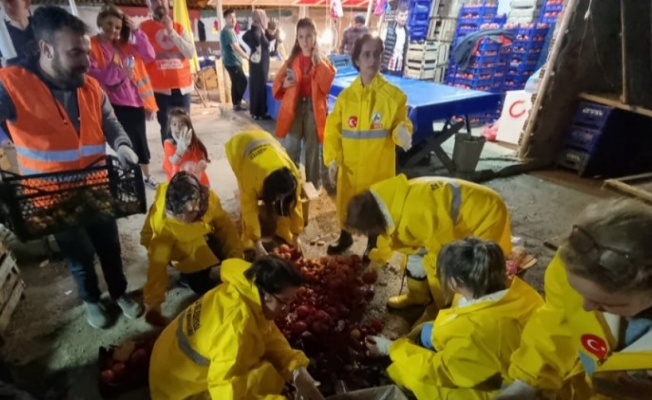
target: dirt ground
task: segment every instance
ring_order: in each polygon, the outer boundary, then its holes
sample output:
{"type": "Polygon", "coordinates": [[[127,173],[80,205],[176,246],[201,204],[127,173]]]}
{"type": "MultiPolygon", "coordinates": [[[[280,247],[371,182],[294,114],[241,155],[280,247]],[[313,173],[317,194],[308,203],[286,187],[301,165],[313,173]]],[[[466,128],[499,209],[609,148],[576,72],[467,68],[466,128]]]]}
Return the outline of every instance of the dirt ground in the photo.
{"type": "MultiPolygon", "coordinates": [[[[98,369],[96,364],[99,347],[114,344],[151,330],[144,320],[128,321],[121,316],[109,330],[97,331],[86,324],[80,300],[76,296],[74,282],[61,262],[38,259],[38,254],[45,254],[40,243],[18,249],[23,260],[27,249],[36,261],[21,263],[22,276],[27,285],[25,297],[20,304],[4,337],[3,358],[9,365],[16,384],[42,398],[81,400],[101,399],[97,390],[98,369]]],[[[544,247],[544,241],[552,239],[566,232],[573,218],[587,204],[607,194],[600,191],[596,184],[575,179],[568,173],[554,171],[495,180],[486,183],[504,196],[512,216],[513,235],[523,239],[528,250],[538,258],[539,263],[526,274],[525,279],[541,291],[543,272],[554,251],[544,247]]],[[[224,154],[224,143],[236,132],[257,127],[246,113],[236,114],[229,110],[223,111],[217,107],[203,109],[195,105],[193,119],[196,131],[207,146],[211,159],[208,171],[212,186],[233,218],[238,219],[237,184],[224,154]]],[[[147,266],[145,250],[139,245],[139,233],[145,216],[140,215],[119,221],[124,265],[129,282],[129,290],[140,296],[139,290],[145,282],[147,266]]],[[[394,335],[405,333],[409,326],[408,320],[418,318],[418,310],[411,310],[401,315],[387,312],[384,305],[388,297],[399,292],[402,283],[395,263],[382,272],[368,317],[385,319],[387,334],[394,335]]],[[[334,202],[323,192],[321,197],[311,205],[311,219],[304,236],[304,242],[334,240],[338,234],[334,202]]],[[[173,278],[163,312],[171,317],[184,308],[194,297],[189,291],[175,286],[173,278]]],[[[161,181],[166,178],[161,168],[161,149],[158,124],[151,121],[148,125],[153,175],[161,181]]],[[[325,252],[325,246],[309,246],[308,256],[322,256],[325,252]]],[[[147,390],[127,394],[122,399],[148,399],[147,390]]],[[[352,251],[362,253],[366,240],[358,238],[352,251]]],[[[154,191],[149,190],[147,200],[152,201],[154,191]]],[[[111,306],[112,312],[118,317],[117,307],[111,306]]],[[[266,124],[265,128],[271,129],[274,124],[266,124]]]]}

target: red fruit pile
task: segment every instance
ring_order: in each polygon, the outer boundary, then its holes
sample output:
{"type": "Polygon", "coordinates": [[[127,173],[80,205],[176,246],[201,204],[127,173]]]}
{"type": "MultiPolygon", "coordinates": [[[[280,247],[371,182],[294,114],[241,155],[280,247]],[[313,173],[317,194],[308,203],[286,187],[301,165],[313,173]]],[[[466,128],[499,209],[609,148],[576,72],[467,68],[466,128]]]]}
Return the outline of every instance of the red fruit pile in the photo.
{"type": "Polygon", "coordinates": [[[146,385],[148,381],[149,360],[154,342],[154,338],[128,345],[114,346],[107,348],[101,347],[99,355],[100,373],[99,389],[102,395],[108,397],[117,395],[142,386],[146,385]]]}
{"type": "Polygon", "coordinates": [[[376,271],[365,271],[359,255],[347,256],[323,257],[319,259],[304,259],[296,256],[296,251],[286,246],[281,246],[275,252],[285,259],[289,259],[305,278],[307,284],[298,291],[294,301],[288,306],[286,314],[276,320],[277,325],[294,348],[303,350],[311,360],[309,370],[313,377],[321,383],[320,389],[324,395],[334,394],[336,386],[344,382],[347,391],[385,384],[383,371],[389,362],[370,358],[366,355],[365,336],[379,334],[383,328],[382,322],[375,320],[368,324],[361,322],[369,304],[375,293],[372,285],[378,278],[376,271]]]}

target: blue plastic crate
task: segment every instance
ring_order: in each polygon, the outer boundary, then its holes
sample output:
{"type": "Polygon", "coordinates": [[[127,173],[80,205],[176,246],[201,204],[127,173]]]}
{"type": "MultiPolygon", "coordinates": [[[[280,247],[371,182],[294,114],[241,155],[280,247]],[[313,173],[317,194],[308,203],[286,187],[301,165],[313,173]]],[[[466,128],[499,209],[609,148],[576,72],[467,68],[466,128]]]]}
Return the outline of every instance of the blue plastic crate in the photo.
{"type": "Polygon", "coordinates": [[[566,139],[566,145],[579,149],[584,150],[590,153],[594,149],[602,133],[603,132],[599,129],[577,126],[572,126],[568,135],[566,139]]]}
{"type": "Polygon", "coordinates": [[[501,43],[492,40],[488,38],[486,38],[482,40],[478,46],[478,50],[484,50],[499,51],[501,47],[501,43]]]}
{"type": "Polygon", "coordinates": [[[481,5],[472,5],[462,6],[460,10],[460,18],[470,18],[493,19],[497,15],[498,7],[494,4],[485,4],[481,5]]]}
{"type": "Polygon", "coordinates": [[[602,128],[615,108],[591,102],[581,102],[575,115],[573,123],[585,125],[591,127],[602,128]]]}

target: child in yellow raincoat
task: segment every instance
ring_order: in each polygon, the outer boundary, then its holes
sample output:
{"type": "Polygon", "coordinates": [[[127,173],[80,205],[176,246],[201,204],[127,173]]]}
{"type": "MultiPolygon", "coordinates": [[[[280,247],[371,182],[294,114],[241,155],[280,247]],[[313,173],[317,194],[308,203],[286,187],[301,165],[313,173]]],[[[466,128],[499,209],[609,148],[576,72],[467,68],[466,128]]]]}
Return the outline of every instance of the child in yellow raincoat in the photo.
{"type": "MultiPolygon", "coordinates": [[[[337,210],[341,231],[340,237],[328,247],[328,254],[336,254],[346,251],[353,243],[352,236],[345,226],[347,206],[351,198],[367,189],[373,184],[396,175],[396,145],[400,146],[407,151],[411,146],[412,124],[408,116],[407,97],[399,88],[389,83],[379,72],[383,48],[382,39],[365,34],[356,41],[352,54],[352,59],[360,74],[351,85],[339,94],[334,109],[327,118],[324,145],[324,162],[328,167],[331,184],[337,186],[337,210]]],[[[365,260],[370,250],[376,246],[375,237],[370,236],[365,254],[365,260]]]]}
{"type": "Polygon", "coordinates": [[[424,305],[435,299],[419,322],[434,319],[436,310],[447,306],[436,275],[436,260],[441,247],[458,239],[473,236],[497,242],[506,255],[511,254],[511,237],[510,218],[505,203],[498,193],[484,186],[462,180],[437,177],[426,177],[409,180],[402,174],[376,184],[352,199],[348,206],[346,226],[350,229],[370,236],[379,234],[378,247],[369,254],[373,261],[386,263],[395,250],[407,255],[406,269],[408,292],[403,295],[390,298],[388,306],[399,309],[414,305],[424,305]]]}
{"type": "Polygon", "coordinates": [[[591,204],[578,218],[546,271],[545,280],[546,303],[529,321],[524,331],[520,348],[513,356],[509,373],[514,382],[497,398],[525,400],[538,398],[539,391],[552,393],[556,399],[568,400],[572,399],[595,400],[617,399],[621,400],[652,399],[652,208],[636,201],[619,199],[591,204]]]}
{"type": "Polygon", "coordinates": [[[368,337],[367,345],[373,355],[390,355],[392,362],[387,372],[395,383],[411,392],[420,400],[490,400],[498,392],[507,373],[512,353],[518,348],[523,328],[531,315],[543,304],[543,300],[533,288],[518,278],[508,282],[505,260],[502,250],[496,243],[483,241],[473,237],[444,246],[438,257],[438,276],[446,293],[455,293],[452,307],[440,311],[435,321],[425,323],[406,338],[392,342],[382,337],[368,337]]]}
{"type": "Polygon", "coordinates": [[[261,241],[261,228],[258,201],[263,199],[267,214],[276,219],[276,234],[297,249],[302,248],[298,237],[304,228],[303,210],[301,202],[301,178],[299,172],[285,150],[273,136],[264,131],[250,131],[237,134],[226,143],[226,156],[237,178],[240,195],[242,222],[242,234],[245,247],[249,247],[253,244],[258,255],[267,255],[261,241]]]}
{"type": "Polygon", "coordinates": [[[302,276],[290,263],[273,256],[259,258],[253,265],[238,259],[224,260],[221,269],[221,277],[223,284],[210,291],[180,314],[162,333],[155,343],[151,357],[149,375],[150,395],[153,400],[207,399],[222,400],[239,400],[250,399],[283,400],[281,393],[287,380],[293,382],[299,395],[308,400],[324,400],[306,369],[310,361],[301,351],[292,349],[274,322],[285,306],[291,302],[302,282],[302,276]]]}
{"type": "Polygon", "coordinates": [[[161,315],[161,305],[164,301],[168,285],[168,274],[167,269],[170,264],[181,272],[181,281],[197,293],[203,294],[217,285],[220,280],[211,275],[211,268],[217,266],[222,259],[242,257],[243,252],[240,240],[233,223],[221,206],[219,197],[212,191],[200,183],[197,177],[187,172],[182,171],[175,174],[171,181],[158,187],[154,203],[151,207],[141,232],[141,243],[147,250],[149,264],[147,281],[143,289],[145,303],[148,309],[146,319],[152,324],[163,325],[167,322],[161,315]]]}

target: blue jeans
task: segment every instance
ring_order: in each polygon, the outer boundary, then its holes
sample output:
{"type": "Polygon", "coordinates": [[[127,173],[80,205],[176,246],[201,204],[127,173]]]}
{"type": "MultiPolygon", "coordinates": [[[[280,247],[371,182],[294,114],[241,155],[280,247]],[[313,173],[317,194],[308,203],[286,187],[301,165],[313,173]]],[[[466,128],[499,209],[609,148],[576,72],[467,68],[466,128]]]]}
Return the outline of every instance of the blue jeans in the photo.
{"type": "Polygon", "coordinates": [[[182,94],[179,89],[173,89],[171,95],[155,93],[155,99],[159,109],[157,112],[157,119],[160,125],[161,142],[163,143],[168,136],[168,115],[169,109],[179,107],[184,109],[189,112],[191,104],[191,94],[182,94]]]}
{"type": "Polygon", "coordinates": [[[78,289],[78,295],[84,302],[98,302],[101,295],[95,270],[95,254],[97,254],[109,292],[112,298],[117,299],[126,293],[127,283],[123,270],[118,230],[117,224],[115,220],[104,222],[78,227],[54,235],[67,266],[75,281],[78,289]]]}

